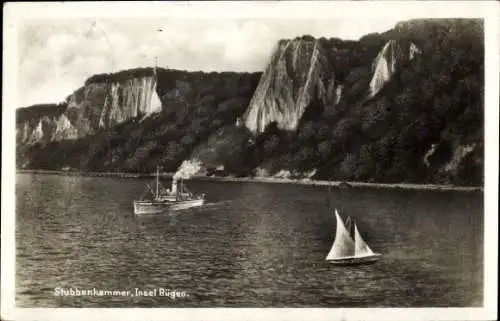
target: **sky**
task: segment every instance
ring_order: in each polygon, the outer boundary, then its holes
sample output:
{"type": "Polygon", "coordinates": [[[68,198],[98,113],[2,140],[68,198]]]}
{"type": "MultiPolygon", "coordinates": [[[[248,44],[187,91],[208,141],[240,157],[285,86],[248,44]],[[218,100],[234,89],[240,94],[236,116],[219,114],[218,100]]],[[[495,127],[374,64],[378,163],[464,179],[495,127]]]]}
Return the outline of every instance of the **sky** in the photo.
{"type": "Polygon", "coordinates": [[[160,67],[196,71],[263,71],[273,48],[279,39],[290,38],[307,34],[317,37],[334,37],[355,40],[368,33],[385,31],[393,27],[398,21],[391,19],[376,20],[304,19],[196,19],[190,18],[95,20],[74,18],[63,20],[25,20],[19,29],[18,38],[19,77],[18,82],[20,107],[41,103],[56,103],[62,101],[75,90],[82,86],[86,78],[99,73],[108,73],[138,67],[154,66],[156,56],[160,67]]]}

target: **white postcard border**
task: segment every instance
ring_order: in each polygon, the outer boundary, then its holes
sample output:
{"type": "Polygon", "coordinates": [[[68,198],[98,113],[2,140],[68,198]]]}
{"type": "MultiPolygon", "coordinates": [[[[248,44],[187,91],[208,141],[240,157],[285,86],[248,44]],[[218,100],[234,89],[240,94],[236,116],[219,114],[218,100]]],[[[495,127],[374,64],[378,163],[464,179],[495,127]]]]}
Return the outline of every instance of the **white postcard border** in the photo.
{"type": "Polygon", "coordinates": [[[498,191],[499,99],[499,4],[494,1],[444,1],[440,2],[424,1],[373,1],[369,2],[329,1],[305,2],[301,1],[257,2],[239,2],[181,2],[177,3],[145,2],[11,3],[4,5],[4,36],[2,112],[2,151],[1,280],[1,318],[7,320],[119,319],[123,320],[148,319],[191,320],[305,320],[362,320],[497,320],[498,236],[498,191]],[[280,308],[251,309],[229,308],[193,308],[171,309],[166,308],[90,309],[23,309],[14,307],[15,249],[14,245],[15,221],[15,109],[17,105],[17,25],[24,19],[120,18],[166,17],[216,17],[221,19],[238,17],[281,18],[372,18],[395,17],[401,20],[413,18],[485,18],[485,129],[484,244],[484,308],[362,308],[328,309],[304,308],[296,309],[280,308]]]}

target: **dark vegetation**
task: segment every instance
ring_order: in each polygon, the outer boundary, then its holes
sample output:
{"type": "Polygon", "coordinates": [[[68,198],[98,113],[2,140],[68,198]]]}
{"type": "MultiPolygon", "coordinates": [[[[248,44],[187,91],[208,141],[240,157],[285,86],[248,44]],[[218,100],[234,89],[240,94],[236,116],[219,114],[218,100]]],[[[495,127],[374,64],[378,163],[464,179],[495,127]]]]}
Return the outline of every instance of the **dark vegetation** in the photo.
{"type": "MultiPolygon", "coordinates": [[[[280,131],[274,123],[269,124],[264,133],[252,138],[244,128],[234,126],[237,118],[243,114],[257,85],[260,74],[218,73],[193,73],[162,69],[159,74],[160,93],[165,109],[159,114],[141,122],[137,119],[128,121],[106,131],[74,141],[43,143],[18,148],[19,161],[29,156],[29,167],[37,169],[59,169],[66,167],[91,171],[122,171],[139,172],[152,171],[158,162],[168,171],[173,171],[193,153],[215,165],[223,163],[226,173],[244,176],[252,175],[257,167],[266,167],[272,174],[282,169],[299,172],[317,169],[315,178],[383,182],[452,183],[463,185],[481,185],[483,181],[484,46],[482,20],[458,20],[410,21],[398,24],[394,29],[383,34],[373,34],[362,37],[359,41],[345,41],[335,38],[319,40],[333,66],[340,83],[344,84],[343,99],[335,108],[314,102],[294,133],[280,131]],[[414,42],[423,53],[401,70],[374,99],[367,101],[361,98],[370,79],[371,64],[382,47],[390,39],[414,42]],[[457,146],[475,144],[476,148],[457,165],[455,171],[445,171],[442,166],[449,162],[457,146]],[[424,164],[423,157],[434,144],[435,151],[424,164]],[[170,92],[174,87],[183,97],[180,101],[170,92]]],[[[110,75],[95,75],[87,82],[117,80],[135,75],[151,73],[151,69],[138,69],[110,75]]]]}
{"type": "Polygon", "coordinates": [[[339,51],[346,50],[347,54],[336,57],[346,87],[352,90],[339,105],[315,118],[302,120],[295,135],[285,135],[276,129],[276,124],[270,124],[264,133],[257,137],[253,155],[254,164],[261,164],[264,159],[273,173],[282,168],[301,171],[318,169],[315,179],[339,179],[377,182],[454,183],[466,185],[482,185],[483,121],[484,61],[482,23],[477,21],[458,20],[453,22],[438,21],[430,23],[417,21],[399,25],[397,30],[381,35],[370,35],[362,38],[358,43],[319,39],[339,51]],[[363,79],[368,68],[365,61],[372,61],[388,39],[412,39],[423,52],[391,80],[384,91],[372,100],[367,102],[359,101],[359,91],[355,87],[359,78],[363,79]],[[478,148],[461,162],[455,174],[441,171],[442,165],[450,160],[453,149],[458,145],[465,145],[475,143],[478,148]],[[423,157],[433,144],[438,145],[436,151],[429,159],[429,167],[424,164],[423,157]]]}
{"type": "Polygon", "coordinates": [[[27,122],[35,121],[45,116],[51,118],[60,116],[66,109],[66,103],[61,103],[59,104],[40,104],[22,108],[18,108],[16,111],[16,123],[21,124],[27,122]]]}

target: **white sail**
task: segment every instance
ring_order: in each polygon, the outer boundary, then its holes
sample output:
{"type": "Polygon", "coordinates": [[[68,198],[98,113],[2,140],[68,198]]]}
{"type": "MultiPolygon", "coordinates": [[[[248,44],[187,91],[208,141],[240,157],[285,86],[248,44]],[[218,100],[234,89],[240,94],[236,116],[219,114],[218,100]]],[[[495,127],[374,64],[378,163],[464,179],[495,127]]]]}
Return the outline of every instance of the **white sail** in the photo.
{"type": "Polygon", "coordinates": [[[371,249],[365,242],[361,236],[359,232],[356,224],[354,224],[355,230],[355,256],[360,256],[371,255],[374,253],[371,249]]]}
{"type": "Polygon", "coordinates": [[[343,223],[341,218],[335,209],[335,214],[337,223],[335,240],[331,249],[326,258],[328,260],[344,257],[353,256],[355,253],[355,245],[354,241],[345,227],[343,223]]]}

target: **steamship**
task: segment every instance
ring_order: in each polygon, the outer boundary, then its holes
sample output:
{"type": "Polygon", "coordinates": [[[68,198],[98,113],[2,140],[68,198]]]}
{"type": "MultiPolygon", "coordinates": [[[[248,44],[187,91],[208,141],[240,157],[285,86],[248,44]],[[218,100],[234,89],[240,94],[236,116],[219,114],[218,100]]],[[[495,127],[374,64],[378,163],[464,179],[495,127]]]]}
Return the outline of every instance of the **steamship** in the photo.
{"type": "Polygon", "coordinates": [[[161,186],[159,178],[159,169],[157,166],[156,175],[156,187],[154,191],[147,183],[146,185],[150,193],[150,197],[134,201],[134,212],[136,215],[145,214],[151,214],[160,213],[172,210],[180,210],[204,205],[205,200],[205,194],[195,195],[188,191],[184,184],[183,179],[179,179],[174,176],[172,182],[171,189],[166,189],[161,186]]]}

